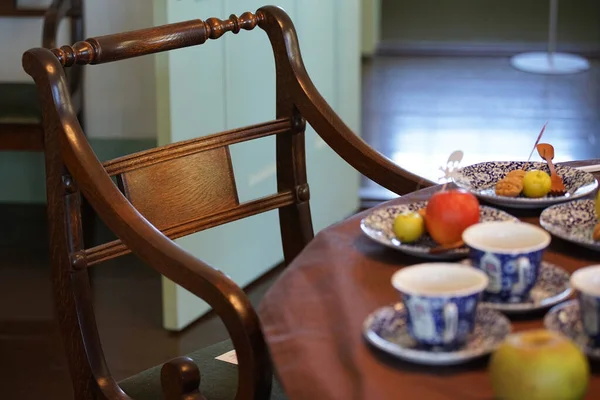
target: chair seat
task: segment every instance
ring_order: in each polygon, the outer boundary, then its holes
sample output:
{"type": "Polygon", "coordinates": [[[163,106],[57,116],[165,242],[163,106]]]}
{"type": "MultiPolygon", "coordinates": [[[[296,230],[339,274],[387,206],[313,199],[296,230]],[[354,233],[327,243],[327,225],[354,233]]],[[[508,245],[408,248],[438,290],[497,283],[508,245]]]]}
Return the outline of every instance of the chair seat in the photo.
{"type": "Polygon", "coordinates": [[[41,108],[39,102],[35,84],[21,83],[0,83],[0,124],[41,124],[41,108]]]}
{"type": "MultiPolygon", "coordinates": [[[[233,349],[233,345],[230,340],[226,340],[187,355],[198,365],[201,376],[200,392],[208,400],[231,400],[235,398],[238,381],[238,366],[228,363],[214,358],[233,349]]],[[[159,400],[163,398],[160,380],[161,365],[151,368],[118,383],[131,398],[138,400],[159,400]]],[[[274,378],[270,400],[287,399],[278,381],[274,378]]]]}

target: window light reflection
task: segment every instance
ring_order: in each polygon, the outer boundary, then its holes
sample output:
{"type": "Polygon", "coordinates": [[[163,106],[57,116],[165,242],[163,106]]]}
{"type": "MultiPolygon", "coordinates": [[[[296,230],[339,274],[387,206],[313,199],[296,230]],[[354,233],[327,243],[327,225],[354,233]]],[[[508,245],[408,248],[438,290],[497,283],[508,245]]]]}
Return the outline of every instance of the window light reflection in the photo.
{"type": "MultiPolygon", "coordinates": [[[[391,159],[400,166],[418,175],[436,182],[441,182],[443,174],[439,167],[445,167],[449,156],[454,150],[462,150],[464,154],[461,166],[487,161],[523,161],[527,159],[537,136],[529,130],[520,131],[499,129],[482,131],[473,129],[444,129],[439,131],[423,130],[412,130],[401,135],[395,135],[394,147],[402,150],[396,151],[392,148],[391,159]]],[[[565,145],[561,146],[559,141],[553,141],[545,136],[541,140],[553,143],[561,149],[560,156],[555,157],[561,161],[573,160],[573,156],[571,152],[572,146],[565,145]]],[[[539,157],[535,152],[531,160],[540,161],[539,157]]]]}

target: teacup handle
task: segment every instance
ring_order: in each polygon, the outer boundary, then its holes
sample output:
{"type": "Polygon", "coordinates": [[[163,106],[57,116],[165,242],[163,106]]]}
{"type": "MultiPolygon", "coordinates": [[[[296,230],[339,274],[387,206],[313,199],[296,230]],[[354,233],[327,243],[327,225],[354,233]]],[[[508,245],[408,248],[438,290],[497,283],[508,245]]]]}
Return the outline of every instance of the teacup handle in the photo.
{"type": "Polygon", "coordinates": [[[517,262],[518,268],[518,282],[520,286],[522,292],[524,292],[528,284],[528,280],[527,279],[530,272],[531,272],[532,266],[528,258],[521,258],[522,262],[517,262]]]}
{"type": "Polygon", "coordinates": [[[454,303],[446,303],[443,310],[445,326],[444,333],[444,342],[448,343],[452,341],[456,338],[458,331],[458,306],[454,303]]]}

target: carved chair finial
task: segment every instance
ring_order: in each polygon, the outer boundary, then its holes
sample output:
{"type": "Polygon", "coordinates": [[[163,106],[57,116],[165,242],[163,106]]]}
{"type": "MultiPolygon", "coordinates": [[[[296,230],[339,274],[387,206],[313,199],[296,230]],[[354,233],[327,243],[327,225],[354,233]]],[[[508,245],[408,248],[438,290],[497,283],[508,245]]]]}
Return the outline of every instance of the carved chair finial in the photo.
{"type": "Polygon", "coordinates": [[[69,67],[75,64],[80,64],[84,65],[89,64],[93,64],[97,52],[91,42],[94,39],[88,39],[84,41],[77,42],[71,46],[66,45],[56,49],[51,50],[63,66],[69,67]]]}
{"type": "Polygon", "coordinates": [[[204,23],[210,39],[218,39],[225,33],[229,31],[235,34],[239,33],[241,29],[250,31],[256,27],[263,17],[261,12],[254,14],[250,12],[245,12],[238,17],[234,14],[230,15],[229,19],[224,21],[217,18],[209,18],[204,23]]]}
{"type": "Polygon", "coordinates": [[[205,21],[195,21],[201,24],[180,23],[181,27],[172,27],[173,31],[165,36],[165,31],[169,26],[150,28],[138,31],[87,39],[76,43],[71,46],[65,46],[51,50],[63,67],[69,67],[76,64],[83,65],[92,64],[154,53],[174,48],[185,47],[204,43],[209,39],[217,39],[229,32],[236,34],[243,30],[252,30],[266,18],[261,11],[256,13],[246,12],[237,17],[234,13],[225,21],[216,18],[210,18],[205,21]],[[146,45],[141,49],[130,41],[143,38],[152,39],[160,45],[146,45]],[[193,38],[188,42],[181,44],[179,35],[193,38]],[[114,51],[120,52],[116,57],[114,51]],[[102,49],[108,45],[109,49],[102,49]]]}

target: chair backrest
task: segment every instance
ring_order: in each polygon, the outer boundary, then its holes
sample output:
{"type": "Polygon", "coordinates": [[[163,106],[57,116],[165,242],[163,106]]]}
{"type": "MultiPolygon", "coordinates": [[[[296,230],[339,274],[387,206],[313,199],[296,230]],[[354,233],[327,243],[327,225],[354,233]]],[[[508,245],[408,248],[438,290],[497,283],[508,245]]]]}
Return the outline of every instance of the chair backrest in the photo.
{"type": "Polygon", "coordinates": [[[70,40],[75,42],[83,40],[84,30],[83,7],[83,0],[53,0],[47,8],[29,8],[19,7],[18,0],[0,0],[0,17],[22,18],[37,17],[43,17],[42,38],[42,47],[50,49],[56,47],[56,42],[60,23],[66,17],[70,17],[70,40]]]}
{"type": "MultiPolygon", "coordinates": [[[[49,49],[57,47],[56,42],[61,21],[66,17],[70,17],[70,41],[77,42],[83,40],[85,31],[84,20],[84,0],[53,0],[50,6],[45,13],[42,35],[42,47],[49,49]]],[[[83,76],[82,67],[72,68],[66,73],[70,91],[71,101],[76,111],[81,125],[83,125],[83,103],[84,99],[83,88],[83,76]]]]}
{"type": "Polygon", "coordinates": [[[0,0],[0,17],[36,17],[43,16],[46,10],[37,8],[27,8],[19,7],[18,0],[0,0]]]}
{"type": "Polygon", "coordinates": [[[262,398],[269,393],[271,371],[268,355],[256,313],[242,290],[226,276],[183,251],[171,239],[270,210],[278,209],[285,261],[291,261],[313,237],[305,162],[304,133],[307,120],[322,138],[346,161],[373,180],[400,194],[412,191],[418,185],[428,185],[426,181],[400,168],[368,146],[345,125],[320,95],[310,80],[302,62],[295,29],[287,14],[278,7],[268,6],[223,21],[215,18],[190,21],[90,39],[57,49],[31,49],[23,55],[24,70],[35,79],[43,106],[49,222],[55,299],[77,399],[91,398],[99,393],[108,398],[126,398],[109,373],[103,356],[93,313],[87,270],[90,266],[131,251],[159,272],[208,302],[224,322],[232,339],[239,361],[239,382],[237,398],[262,398]],[[200,44],[229,32],[253,30],[257,25],[267,33],[274,52],[276,68],[276,119],[261,124],[156,148],[101,164],[85,138],[72,106],[63,67],[110,62],[200,44]],[[229,152],[229,145],[272,135],[276,135],[277,193],[251,202],[239,203],[229,152]],[[81,239],[80,192],[90,203],[119,240],[86,249],[81,239]]]}
{"type": "MultiPolygon", "coordinates": [[[[68,18],[70,24],[69,28],[70,38],[69,40],[75,42],[83,40],[84,34],[83,0],[52,0],[51,4],[46,8],[24,8],[18,6],[18,0],[0,0],[0,17],[20,18],[39,17],[43,17],[42,28],[41,43],[42,47],[50,49],[56,47],[57,43],[58,30],[63,19],[68,18]]],[[[77,111],[80,121],[83,119],[83,77],[81,68],[77,67],[69,70],[67,73],[69,85],[71,93],[71,101],[77,111]]],[[[19,125],[10,127],[13,130],[19,135],[19,125]]],[[[9,150],[12,147],[7,145],[9,150]]],[[[29,148],[26,144],[24,147],[29,148]]]]}

